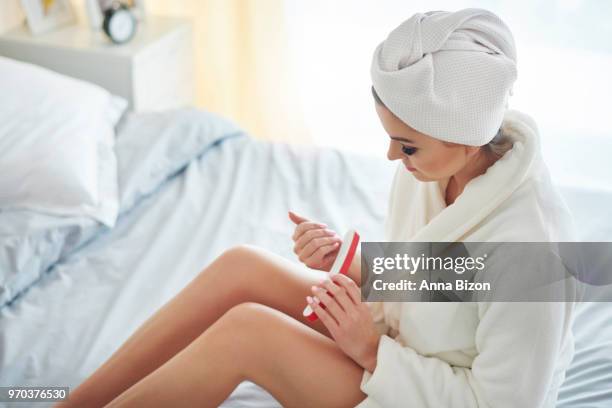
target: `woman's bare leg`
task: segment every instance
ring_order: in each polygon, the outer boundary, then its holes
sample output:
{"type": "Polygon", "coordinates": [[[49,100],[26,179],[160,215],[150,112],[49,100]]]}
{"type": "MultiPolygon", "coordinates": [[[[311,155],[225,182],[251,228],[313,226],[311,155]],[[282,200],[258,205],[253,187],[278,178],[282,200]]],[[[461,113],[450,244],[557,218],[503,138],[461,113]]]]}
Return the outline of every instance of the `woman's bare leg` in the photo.
{"type": "Polygon", "coordinates": [[[173,406],[196,407],[218,407],[231,393],[240,382],[247,379],[258,384],[267,390],[285,407],[353,407],[366,397],[359,388],[364,369],[344,354],[334,341],[278,310],[256,303],[243,303],[231,309],[209,329],[169,361],[115,399],[107,407],[111,408],[128,407],[166,407],[173,406]]]}
{"type": "Polygon", "coordinates": [[[97,370],[71,393],[68,401],[58,404],[58,407],[98,407],[103,406],[168,360],[189,344],[232,307],[248,301],[264,304],[281,311],[329,337],[328,331],[320,321],[309,322],[302,317],[301,313],[306,304],[305,297],[310,294],[310,286],[324,278],[327,273],[308,269],[264,249],[247,245],[240,245],[227,250],[212,262],[181,291],[150,318],[97,370]]]}

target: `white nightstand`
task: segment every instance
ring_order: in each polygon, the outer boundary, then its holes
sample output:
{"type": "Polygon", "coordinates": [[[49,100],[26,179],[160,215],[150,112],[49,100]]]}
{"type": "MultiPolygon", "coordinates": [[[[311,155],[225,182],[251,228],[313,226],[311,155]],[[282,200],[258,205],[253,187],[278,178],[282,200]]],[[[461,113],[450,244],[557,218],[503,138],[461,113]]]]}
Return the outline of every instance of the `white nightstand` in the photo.
{"type": "Polygon", "coordinates": [[[137,34],[129,43],[122,45],[112,44],[102,32],[94,31],[82,25],[69,26],[34,37],[25,26],[0,35],[0,55],[15,59],[40,65],[64,74],[98,84],[113,93],[125,97],[130,103],[130,108],[135,111],[148,111],[169,109],[192,105],[194,101],[195,86],[192,47],[192,36],[191,25],[188,20],[152,16],[148,16],[146,22],[139,24],[137,34]]]}

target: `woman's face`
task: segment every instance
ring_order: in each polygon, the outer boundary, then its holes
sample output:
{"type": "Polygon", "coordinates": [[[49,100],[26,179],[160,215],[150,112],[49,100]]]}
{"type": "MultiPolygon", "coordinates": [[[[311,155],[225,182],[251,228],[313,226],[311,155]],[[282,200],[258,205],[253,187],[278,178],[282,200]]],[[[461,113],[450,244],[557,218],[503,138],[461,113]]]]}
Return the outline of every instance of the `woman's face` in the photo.
{"type": "Polygon", "coordinates": [[[406,169],[412,173],[415,178],[421,181],[433,181],[451,177],[461,170],[478,150],[477,147],[468,146],[440,141],[417,131],[406,124],[385,107],[375,102],[377,113],[385,130],[391,138],[387,155],[389,160],[401,159],[406,169]]]}

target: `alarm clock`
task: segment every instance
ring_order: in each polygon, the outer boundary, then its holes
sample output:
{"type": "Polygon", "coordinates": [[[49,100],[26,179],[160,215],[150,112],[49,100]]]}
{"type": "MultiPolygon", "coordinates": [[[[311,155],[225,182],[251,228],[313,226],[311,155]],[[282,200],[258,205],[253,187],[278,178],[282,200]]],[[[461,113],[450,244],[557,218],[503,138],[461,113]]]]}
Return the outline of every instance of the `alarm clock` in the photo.
{"type": "Polygon", "coordinates": [[[135,17],[127,6],[118,2],[113,2],[110,8],[109,8],[104,11],[103,30],[113,43],[120,44],[125,43],[133,37],[136,31],[137,22],[135,17]]]}

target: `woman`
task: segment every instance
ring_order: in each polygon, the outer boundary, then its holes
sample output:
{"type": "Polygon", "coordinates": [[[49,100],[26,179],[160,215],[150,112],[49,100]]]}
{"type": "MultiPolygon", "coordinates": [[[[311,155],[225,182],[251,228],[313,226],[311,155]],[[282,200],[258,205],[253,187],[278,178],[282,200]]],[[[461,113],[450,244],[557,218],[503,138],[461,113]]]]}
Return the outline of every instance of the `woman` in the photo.
{"type": "MultiPolygon", "coordinates": [[[[347,276],[325,277],[338,251],[339,236],[324,225],[290,213],[295,229],[295,252],[308,270],[260,248],[242,245],[228,250],[208,266],[189,285],[145,323],[102,367],[70,394],[70,400],[59,406],[182,406],[217,407],[242,380],[251,380],[269,391],[285,407],[515,406],[520,407],[552,406],[574,349],[570,329],[573,307],[572,303],[361,303],[360,298],[360,264],[357,256],[347,276]],[[311,323],[300,314],[307,300],[321,319],[311,323]]],[[[458,11],[417,14],[398,26],[375,51],[371,70],[376,111],[390,139],[388,159],[401,161],[394,178],[386,224],[388,241],[563,241],[570,235],[568,212],[551,184],[540,154],[535,123],[525,115],[506,109],[516,75],[516,59],[512,34],[497,16],[479,8],[458,11]]]]}

